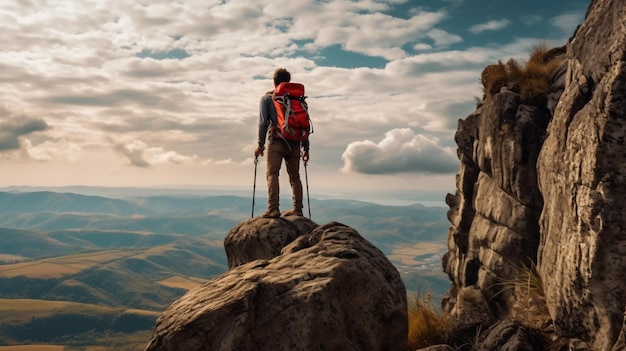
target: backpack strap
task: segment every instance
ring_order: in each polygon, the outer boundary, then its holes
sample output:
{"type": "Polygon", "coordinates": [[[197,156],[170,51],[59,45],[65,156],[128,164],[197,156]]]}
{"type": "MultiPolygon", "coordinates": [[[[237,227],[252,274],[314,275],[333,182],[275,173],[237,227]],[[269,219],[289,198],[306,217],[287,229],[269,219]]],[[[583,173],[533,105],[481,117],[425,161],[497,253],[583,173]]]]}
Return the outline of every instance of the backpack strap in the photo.
{"type": "Polygon", "coordinates": [[[310,131],[309,134],[313,134],[314,130],[313,129],[313,125],[312,121],[309,116],[308,109],[308,105],[306,101],[307,96],[304,96],[304,95],[297,98],[300,102],[300,104],[305,111],[307,115],[307,118],[309,122],[310,127],[310,131]]]}
{"type": "Polygon", "coordinates": [[[283,106],[284,106],[284,113],[287,119],[291,116],[291,112],[295,112],[291,109],[291,99],[288,92],[284,95],[273,95],[273,99],[278,102],[283,106]]]}
{"type": "MultiPolygon", "coordinates": [[[[284,113],[286,113],[288,119],[291,111],[291,106],[289,98],[288,93],[282,96],[280,95],[276,95],[274,91],[271,92],[273,102],[274,101],[278,101],[281,106],[284,106],[284,113]]],[[[280,131],[283,127],[274,125],[273,128],[273,132],[274,136],[278,135],[285,143],[288,147],[290,151],[293,151],[288,141],[280,131]]],[[[269,122],[273,125],[273,120],[269,122]]],[[[274,104],[275,108],[277,106],[274,104]]],[[[278,124],[278,121],[275,122],[278,124]]]]}
{"type": "Polygon", "coordinates": [[[292,150],[291,146],[288,140],[284,137],[282,133],[278,132],[280,133],[275,133],[275,135],[277,134],[285,143],[289,149],[291,152],[292,150]]]}

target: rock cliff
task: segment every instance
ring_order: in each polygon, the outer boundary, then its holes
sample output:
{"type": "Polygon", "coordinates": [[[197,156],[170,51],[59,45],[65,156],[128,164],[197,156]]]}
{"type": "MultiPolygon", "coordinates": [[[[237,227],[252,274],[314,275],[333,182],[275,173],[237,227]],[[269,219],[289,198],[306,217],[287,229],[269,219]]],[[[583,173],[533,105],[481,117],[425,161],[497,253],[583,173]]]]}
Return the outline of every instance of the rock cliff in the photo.
{"type": "Polygon", "coordinates": [[[229,271],[191,291],[176,301],[159,317],[151,340],[146,349],[150,351],[199,350],[245,351],[260,350],[355,350],[405,351],[407,347],[407,303],[406,292],[398,272],[384,254],[351,228],[339,223],[331,223],[320,226],[305,218],[293,216],[270,219],[258,217],[244,221],[231,230],[225,240],[229,271]]]}
{"type": "MultiPolygon", "coordinates": [[[[443,258],[444,271],[450,276],[452,287],[443,302],[443,311],[450,314],[455,336],[480,334],[489,339],[487,329],[513,318],[523,328],[542,329],[553,343],[569,343],[571,349],[622,350],[624,339],[623,331],[626,296],[626,23],[626,2],[622,0],[593,0],[585,19],[564,48],[551,51],[550,58],[560,62],[548,77],[549,89],[544,98],[526,101],[513,80],[505,82],[494,91],[487,91],[481,105],[460,123],[455,138],[461,163],[456,193],[447,197],[451,225],[448,236],[449,251],[443,258]]],[[[494,71],[486,69],[482,76],[494,71]]]]}

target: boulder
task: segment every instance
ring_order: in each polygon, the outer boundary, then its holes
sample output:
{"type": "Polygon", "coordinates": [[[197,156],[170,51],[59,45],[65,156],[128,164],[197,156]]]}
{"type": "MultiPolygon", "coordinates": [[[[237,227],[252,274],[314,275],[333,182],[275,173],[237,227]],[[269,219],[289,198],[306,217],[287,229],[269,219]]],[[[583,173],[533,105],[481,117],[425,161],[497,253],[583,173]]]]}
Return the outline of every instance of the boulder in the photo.
{"type": "Polygon", "coordinates": [[[242,221],[231,230],[224,239],[224,245],[227,257],[229,269],[258,259],[271,259],[280,255],[282,249],[301,235],[308,232],[318,225],[305,217],[291,216],[268,220],[252,220],[242,221]]]}
{"type": "Polygon", "coordinates": [[[335,222],[322,226],[316,226],[306,218],[276,219],[254,218],[241,223],[228,234],[227,241],[230,271],[190,291],[170,306],[158,319],[146,351],[201,350],[243,351],[262,350],[375,350],[406,351],[408,329],[406,291],[397,270],[380,251],[353,229],[335,222]],[[259,243],[264,249],[252,250],[253,245],[259,243]]]}
{"type": "Polygon", "coordinates": [[[536,350],[533,344],[533,338],[526,331],[526,329],[513,319],[504,319],[490,327],[486,332],[486,338],[478,345],[477,349],[481,351],[532,351],[536,350]]]}
{"type": "Polygon", "coordinates": [[[456,295],[457,299],[450,313],[450,318],[449,318],[451,338],[453,342],[458,345],[462,345],[475,338],[480,331],[488,328],[497,321],[496,320],[490,310],[488,302],[485,298],[482,291],[475,287],[464,287],[456,295]]]}

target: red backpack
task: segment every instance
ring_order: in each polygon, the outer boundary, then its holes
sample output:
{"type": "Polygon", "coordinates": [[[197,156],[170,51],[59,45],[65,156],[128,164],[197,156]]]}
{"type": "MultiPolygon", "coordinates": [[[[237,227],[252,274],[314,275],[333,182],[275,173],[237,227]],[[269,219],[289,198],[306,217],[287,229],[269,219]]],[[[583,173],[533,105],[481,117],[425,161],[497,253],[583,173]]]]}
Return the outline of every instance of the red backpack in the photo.
{"type": "Polygon", "coordinates": [[[304,93],[304,85],[299,83],[283,82],[278,85],[275,90],[272,97],[277,113],[277,120],[278,124],[277,129],[281,137],[288,140],[304,142],[313,131],[308,111],[308,107],[304,93]]]}

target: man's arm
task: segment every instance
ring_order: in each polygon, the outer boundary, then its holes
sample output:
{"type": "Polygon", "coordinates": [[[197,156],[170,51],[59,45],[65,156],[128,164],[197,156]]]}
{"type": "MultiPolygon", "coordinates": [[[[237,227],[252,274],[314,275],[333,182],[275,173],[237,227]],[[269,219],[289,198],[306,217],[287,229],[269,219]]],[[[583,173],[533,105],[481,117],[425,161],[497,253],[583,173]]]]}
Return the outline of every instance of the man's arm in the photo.
{"type": "Polygon", "coordinates": [[[260,99],[259,110],[258,139],[258,146],[255,152],[255,157],[258,157],[259,155],[263,156],[263,151],[265,147],[265,143],[268,129],[271,119],[272,98],[270,94],[266,94],[260,99]]]}

